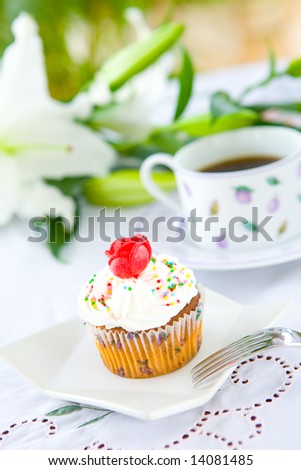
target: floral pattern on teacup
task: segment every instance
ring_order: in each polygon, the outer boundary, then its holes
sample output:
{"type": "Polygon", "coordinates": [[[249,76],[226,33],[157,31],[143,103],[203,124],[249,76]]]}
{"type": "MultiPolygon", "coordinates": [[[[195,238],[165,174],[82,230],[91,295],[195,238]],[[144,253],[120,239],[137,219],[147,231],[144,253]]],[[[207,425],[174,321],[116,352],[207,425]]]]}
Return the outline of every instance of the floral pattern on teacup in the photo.
{"type": "Polygon", "coordinates": [[[246,221],[248,222],[243,222],[244,227],[249,231],[252,232],[257,232],[259,231],[257,225],[251,221],[246,221]]]}
{"type": "Polygon", "coordinates": [[[285,232],[286,232],[288,226],[288,222],[286,219],[281,225],[278,230],[278,234],[279,236],[283,234],[285,232]]]}
{"type": "Polygon", "coordinates": [[[216,242],[218,247],[224,249],[228,247],[228,240],[225,235],[219,235],[221,236],[217,237],[216,242]]]}
{"type": "Polygon", "coordinates": [[[237,201],[242,204],[248,204],[252,202],[252,197],[253,189],[247,186],[238,186],[234,188],[235,192],[235,196],[237,201]]]}
{"type": "Polygon", "coordinates": [[[219,204],[218,200],[214,200],[211,205],[210,208],[210,215],[217,215],[219,212],[219,204]]]}
{"type": "Polygon", "coordinates": [[[281,182],[278,178],[273,176],[274,177],[268,177],[266,180],[269,185],[274,186],[281,184],[281,182]]]}
{"type": "Polygon", "coordinates": [[[189,184],[185,182],[184,181],[183,185],[186,192],[189,197],[193,196],[192,195],[192,192],[189,184]]]}
{"type": "Polygon", "coordinates": [[[267,209],[269,213],[273,213],[277,212],[280,206],[280,200],[276,195],[274,198],[270,200],[268,204],[267,209]]]}

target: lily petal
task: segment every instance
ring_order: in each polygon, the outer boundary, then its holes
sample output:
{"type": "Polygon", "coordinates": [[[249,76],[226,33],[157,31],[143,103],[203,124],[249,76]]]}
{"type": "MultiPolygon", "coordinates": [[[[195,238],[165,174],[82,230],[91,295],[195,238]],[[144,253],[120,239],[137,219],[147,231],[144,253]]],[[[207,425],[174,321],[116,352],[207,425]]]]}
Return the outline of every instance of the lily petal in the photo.
{"type": "Polygon", "coordinates": [[[116,159],[115,151],[94,132],[73,120],[77,108],[76,114],[87,112],[79,102],[70,106],[56,102],[49,96],[42,44],[35,21],[28,15],[23,13],[13,22],[14,43],[8,47],[4,55],[0,72],[0,117],[2,115],[0,133],[0,225],[8,222],[15,213],[23,218],[49,214],[50,208],[55,208],[57,216],[66,216],[71,222],[74,211],[74,201],[60,192],[60,190],[43,182],[43,178],[61,178],[73,176],[102,176],[106,174],[116,159]]]}
{"type": "Polygon", "coordinates": [[[150,36],[151,32],[151,29],[147,23],[144,16],[142,12],[139,8],[135,7],[128,7],[127,9],[126,7],[124,14],[125,18],[130,25],[134,28],[136,33],[137,39],[142,40],[150,36]]]}
{"type": "Polygon", "coordinates": [[[40,37],[38,33],[38,26],[34,19],[28,14],[23,12],[15,20],[12,25],[12,31],[16,40],[4,51],[0,72],[0,113],[5,113],[7,117],[4,123],[2,122],[1,133],[4,134],[13,124],[16,119],[27,119],[28,111],[33,112],[42,109],[45,111],[55,112],[69,118],[78,117],[82,118],[86,117],[91,108],[91,103],[86,99],[80,99],[76,98],[68,104],[63,104],[52,99],[49,93],[47,76],[43,51],[43,45],[40,37]]]}
{"type": "MultiPolygon", "coordinates": [[[[114,94],[114,100],[116,104],[106,108],[97,112],[97,122],[102,126],[119,132],[125,139],[138,141],[146,139],[153,127],[158,124],[158,110],[161,106],[167,93],[169,82],[169,76],[174,66],[175,58],[173,52],[167,52],[161,59],[141,73],[133,77],[130,81],[114,94]]],[[[97,88],[97,80],[92,87],[94,92],[97,88]]],[[[91,93],[90,98],[92,102],[95,95],[91,93]]]]}
{"type": "Polygon", "coordinates": [[[61,216],[66,217],[70,222],[72,228],[73,224],[73,218],[75,209],[75,205],[73,199],[64,195],[60,190],[55,187],[46,184],[41,181],[37,181],[33,184],[25,184],[22,188],[22,199],[19,203],[18,211],[17,212],[20,217],[25,218],[44,216],[50,215],[50,209],[55,209],[55,216],[61,216]]]}
{"type": "Polygon", "coordinates": [[[18,205],[19,195],[19,183],[17,175],[16,167],[16,163],[13,159],[1,154],[0,157],[0,225],[4,225],[10,221],[14,214],[16,210],[18,205]]]}
{"type": "Polygon", "coordinates": [[[38,34],[38,30],[36,22],[27,13],[21,13],[17,19],[13,22],[12,30],[16,40],[7,48],[3,56],[0,77],[0,112],[8,111],[7,115],[11,116],[15,106],[19,115],[23,112],[28,112],[28,109],[47,106],[52,102],[49,96],[46,72],[43,54],[43,48],[41,40],[38,34]]]}
{"type": "Polygon", "coordinates": [[[87,128],[79,124],[58,117],[46,115],[45,118],[42,114],[39,116],[32,116],[27,123],[23,123],[22,127],[15,136],[14,143],[17,142],[24,150],[21,149],[17,157],[21,180],[31,180],[35,178],[59,178],[74,176],[106,175],[109,170],[115,161],[116,155],[112,147],[102,141],[99,135],[87,128]]]}

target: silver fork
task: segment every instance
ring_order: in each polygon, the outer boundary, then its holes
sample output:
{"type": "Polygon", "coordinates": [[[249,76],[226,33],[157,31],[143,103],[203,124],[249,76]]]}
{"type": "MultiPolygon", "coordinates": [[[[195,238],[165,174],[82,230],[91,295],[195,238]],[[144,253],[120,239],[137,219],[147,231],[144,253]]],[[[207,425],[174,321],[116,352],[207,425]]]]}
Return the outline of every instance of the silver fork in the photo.
{"type": "Polygon", "coordinates": [[[275,327],[257,331],[238,340],[209,356],[194,367],[191,372],[193,385],[195,389],[206,379],[217,373],[238,363],[242,360],[260,351],[266,350],[278,347],[297,346],[301,346],[301,333],[289,328],[275,327]]]}

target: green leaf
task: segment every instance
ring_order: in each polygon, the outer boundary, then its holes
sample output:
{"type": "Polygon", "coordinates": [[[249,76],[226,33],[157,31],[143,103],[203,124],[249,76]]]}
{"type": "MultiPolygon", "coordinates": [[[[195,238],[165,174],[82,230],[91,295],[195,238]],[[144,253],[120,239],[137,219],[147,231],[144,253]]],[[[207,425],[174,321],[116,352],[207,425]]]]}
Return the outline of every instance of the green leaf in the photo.
{"type": "Polygon", "coordinates": [[[88,425],[93,424],[101,420],[107,416],[115,412],[111,411],[110,411],[105,414],[93,419],[86,422],[77,427],[77,429],[81,428],[88,425]]]}
{"type": "Polygon", "coordinates": [[[254,125],[260,121],[260,115],[254,111],[243,109],[238,112],[233,114],[222,116],[214,121],[213,122],[211,114],[207,114],[189,117],[177,121],[170,125],[165,127],[165,131],[177,131],[184,132],[191,136],[200,137],[224,131],[254,125]]]}
{"type": "Polygon", "coordinates": [[[275,186],[281,184],[281,182],[278,178],[274,177],[268,177],[267,179],[267,183],[272,186],[275,186]]]}
{"type": "Polygon", "coordinates": [[[287,111],[293,111],[300,112],[301,114],[301,103],[299,102],[290,102],[286,103],[284,102],[278,103],[280,102],[276,102],[274,103],[266,103],[250,105],[250,109],[255,110],[253,111],[262,112],[266,110],[275,109],[277,109],[287,111]]]}
{"type": "Polygon", "coordinates": [[[89,176],[84,176],[80,177],[68,177],[61,179],[60,180],[56,179],[45,178],[44,181],[48,184],[54,186],[60,190],[64,195],[71,196],[77,196],[81,194],[82,188],[84,184],[89,178],[89,176]]]}
{"type": "Polygon", "coordinates": [[[247,186],[239,186],[235,187],[236,192],[237,191],[251,192],[255,191],[254,190],[247,186]]]}
{"type": "Polygon", "coordinates": [[[177,76],[179,84],[179,92],[178,96],[176,109],[174,117],[174,120],[177,120],[182,114],[186,108],[192,93],[193,85],[194,73],[193,64],[190,55],[185,47],[181,47],[182,64],[180,72],[177,76]]]}
{"type": "Polygon", "coordinates": [[[222,116],[234,114],[240,111],[241,108],[238,103],[233,100],[227,93],[223,92],[216,92],[211,95],[210,102],[210,109],[212,116],[214,120],[222,116]]]}
{"type": "MultiPolygon", "coordinates": [[[[151,202],[153,199],[142,185],[139,174],[139,170],[133,169],[122,170],[116,171],[103,178],[94,178],[88,181],[84,187],[83,192],[89,202],[92,204],[100,206],[111,206],[115,207],[122,206],[128,206],[140,204],[145,204],[151,202]]],[[[167,191],[175,190],[175,179],[173,173],[169,172],[154,172],[154,180],[159,184],[161,188],[167,191]]]]}
{"type": "Polygon", "coordinates": [[[176,42],[182,34],[184,30],[184,26],[177,23],[165,24],[154,30],[150,37],[140,41],[131,44],[107,59],[102,66],[101,70],[109,84],[111,90],[115,91],[136,74],[142,71],[152,64],[176,42]]]}
{"type": "Polygon", "coordinates": [[[108,142],[116,149],[120,156],[113,169],[128,168],[139,168],[142,160],[155,153],[162,152],[174,154],[187,143],[188,143],[192,140],[190,137],[181,135],[174,132],[161,132],[160,129],[155,129],[145,141],[121,140],[108,142]],[[123,158],[128,156],[131,158],[123,158]]]}
{"type": "Polygon", "coordinates": [[[256,224],[255,224],[250,221],[249,221],[245,223],[243,223],[245,228],[250,231],[253,232],[258,232],[258,228],[256,224]]]}
{"type": "Polygon", "coordinates": [[[78,227],[79,215],[79,208],[78,199],[74,198],[76,206],[75,214],[76,218],[71,221],[66,220],[61,217],[48,217],[46,222],[48,235],[47,242],[49,248],[54,257],[61,261],[60,255],[62,250],[65,245],[71,241],[73,235],[76,231],[78,227]]]}
{"type": "Polygon", "coordinates": [[[297,197],[298,201],[301,202],[301,194],[298,194],[297,197]]]}
{"type": "Polygon", "coordinates": [[[47,416],[60,416],[67,415],[81,410],[84,408],[80,405],[66,405],[68,406],[61,407],[50,412],[45,415],[47,416]]]}
{"type": "Polygon", "coordinates": [[[286,71],[287,74],[293,77],[300,77],[301,75],[301,58],[299,58],[294,60],[289,64],[289,65],[286,71]]]}
{"type": "MultiPolygon", "coordinates": [[[[123,156],[127,155],[131,157],[137,157],[140,167],[141,160],[155,153],[164,152],[171,154],[175,154],[180,148],[192,139],[177,135],[173,132],[161,132],[160,129],[154,129],[150,136],[144,142],[125,140],[110,143],[117,151],[117,152],[123,156]]],[[[120,164],[129,167],[125,159],[121,158],[117,164],[118,169],[120,164]]],[[[132,162],[131,158],[131,167],[133,167],[132,162]]]]}
{"type": "Polygon", "coordinates": [[[70,242],[71,238],[71,230],[69,230],[67,223],[64,222],[61,217],[52,218],[48,218],[47,226],[48,232],[48,238],[47,243],[49,248],[51,252],[55,258],[60,259],[61,251],[65,244],[70,242]]]}
{"type": "MultiPolygon", "coordinates": [[[[48,217],[46,223],[46,227],[48,234],[47,244],[51,252],[55,258],[60,259],[61,252],[66,243],[70,243],[72,237],[78,227],[78,217],[71,221],[64,220],[60,217],[48,217]]],[[[81,177],[67,177],[59,180],[55,179],[45,178],[44,181],[48,184],[58,188],[64,195],[72,197],[74,199],[76,208],[74,216],[79,216],[79,199],[82,193],[83,184],[90,178],[87,176],[83,176],[81,177]]]]}
{"type": "Polygon", "coordinates": [[[154,131],[150,136],[147,141],[148,144],[154,147],[161,152],[166,152],[170,154],[174,154],[187,143],[190,141],[187,138],[182,136],[178,136],[173,132],[160,132],[154,131]]]}

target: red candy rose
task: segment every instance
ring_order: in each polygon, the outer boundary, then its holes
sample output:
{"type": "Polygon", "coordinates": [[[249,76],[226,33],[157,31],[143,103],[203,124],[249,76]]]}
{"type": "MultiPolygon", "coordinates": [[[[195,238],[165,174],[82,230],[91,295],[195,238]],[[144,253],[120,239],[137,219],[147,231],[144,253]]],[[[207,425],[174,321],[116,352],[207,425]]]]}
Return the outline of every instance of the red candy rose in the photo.
{"type": "Polygon", "coordinates": [[[123,238],[115,240],[111,245],[110,249],[105,251],[105,254],[109,257],[108,263],[112,272],[118,277],[124,279],[133,277],[137,278],[142,271],[146,268],[151,258],[152,250],[148,239],[143,235],[138,234],[131,238],[123,238]]]}

